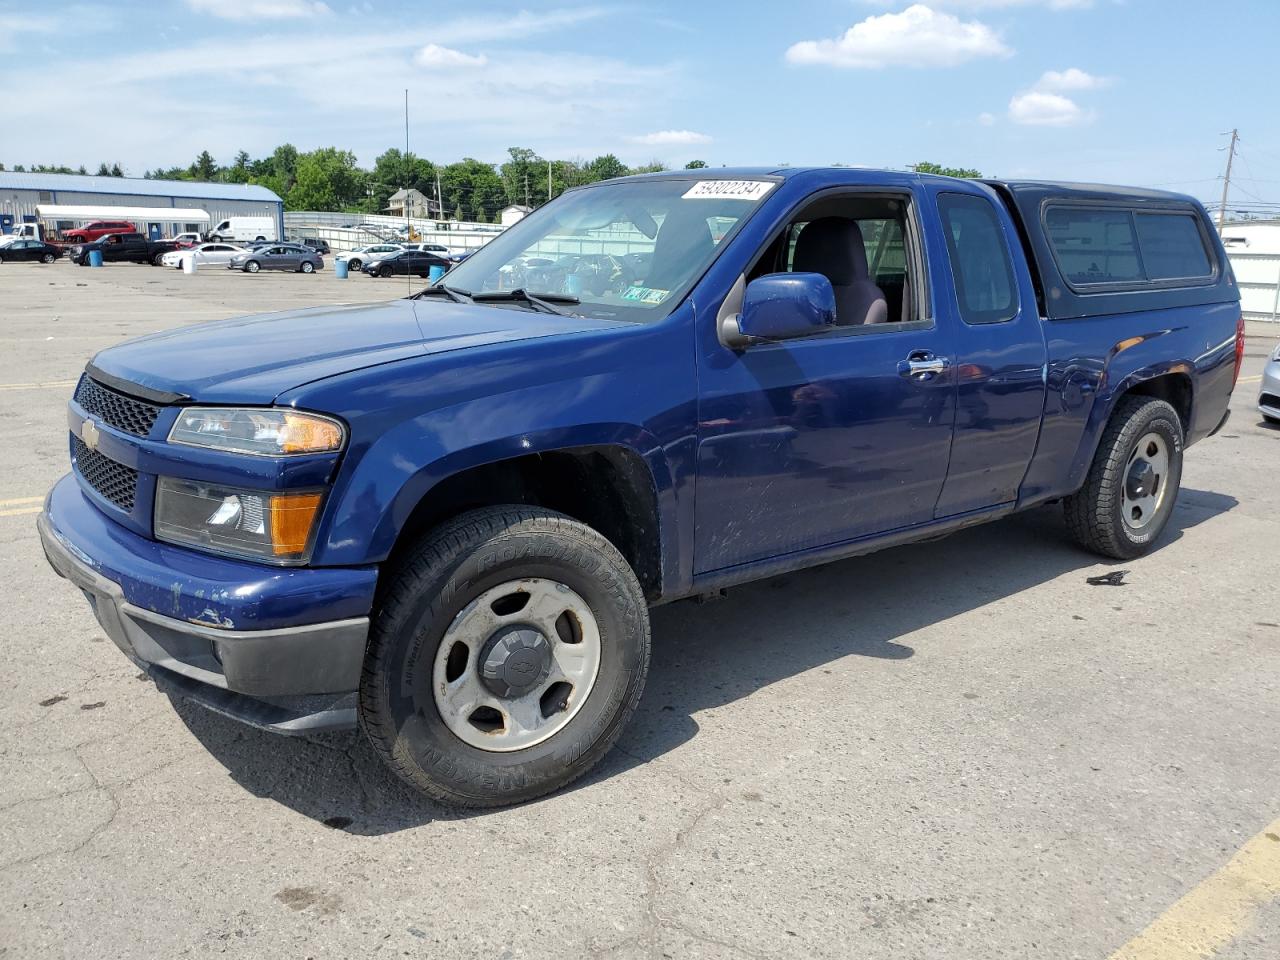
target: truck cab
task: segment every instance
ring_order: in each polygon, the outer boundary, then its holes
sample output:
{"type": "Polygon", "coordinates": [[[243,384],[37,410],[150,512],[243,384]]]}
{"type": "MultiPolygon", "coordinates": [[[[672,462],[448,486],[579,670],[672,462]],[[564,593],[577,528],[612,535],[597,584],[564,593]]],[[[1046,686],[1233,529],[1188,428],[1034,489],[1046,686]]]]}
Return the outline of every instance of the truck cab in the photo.
{"type": "Polygon", "coordinates": [[[841,168],[693,171],[614,180],[574,190],[532,213],[414,296],[375,305],[328,307],[197,325],[111,347],[91,360],[68,405],[70,473],[53,488],[38,524],[51,565],[88,595],[107,634],[161,686],[244,722],[288,734],[360,724],[391,769],[427,796],[481,807],[526,800],[568,784],[608,752],[642,693],[650,648],[648,607],[844,557],[938,536],[1054,500],[1081,546],[1105,556],[1136,559],[1157,543],[1176,501],[1185,449],[1221,428],[1243,352],[1243,330],[1235,281],[1203,208],[1190,197],[1144,190],[1060,183],[992,182],[841,168]]]}

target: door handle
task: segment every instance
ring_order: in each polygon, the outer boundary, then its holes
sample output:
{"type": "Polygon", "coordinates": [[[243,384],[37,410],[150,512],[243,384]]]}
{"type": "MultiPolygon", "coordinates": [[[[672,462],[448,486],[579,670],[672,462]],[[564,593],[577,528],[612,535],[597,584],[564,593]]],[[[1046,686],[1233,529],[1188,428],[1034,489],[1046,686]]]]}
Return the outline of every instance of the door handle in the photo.
{"type": "Polygon", "coordinates": [[[905,378],[927,381],[939,374],[945,372],[949,365],[949,358],[937,357],[925,351],[915,351],[906,359],[898,363],[898,373],[905,378]]]}

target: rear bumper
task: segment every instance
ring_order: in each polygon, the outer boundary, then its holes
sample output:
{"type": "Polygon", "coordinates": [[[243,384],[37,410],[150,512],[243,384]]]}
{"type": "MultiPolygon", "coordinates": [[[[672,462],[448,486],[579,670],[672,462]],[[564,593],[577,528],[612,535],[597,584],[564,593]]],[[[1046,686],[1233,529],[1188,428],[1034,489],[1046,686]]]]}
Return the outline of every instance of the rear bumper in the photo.
{"type": "MultiPolygon", "coordinates": [[[[285,734],[351,727],[357,722],[355,706],[369,624],[367,615],[296,625],[277,625],[261,629],[235,629],[214,625],[218,610],[205,623],[168,616],[131,602],[122,583],[106,574],[115,571],[93,555],[103,549],[89,523],[87,532],[63,524],[77,514],[64,503],[78,489],[64,490],[65,480],[52,493],[36,523],[50,566],[82,591],[106,634],[133,661],[166,689],[247,724],[285,734]]],[[[212,592],[224,597],[270,591],[272,577],[251,581],[227,581],[212,592]]],[[[197,592],[207,593],[209,581],[184,578],[178,569],[167,571],[175,596],[198,582],[197,592]]],[[[132,537],[155,547],[112,523],[117,537],[132,537]]],[[[139,573],[146,574],[147,558],[138,556],[139,573]]],[[[235,563],[233,570],[252,566],[235,563]]],[[[339,571],[323,570],[321,576],[339,571]]]]}

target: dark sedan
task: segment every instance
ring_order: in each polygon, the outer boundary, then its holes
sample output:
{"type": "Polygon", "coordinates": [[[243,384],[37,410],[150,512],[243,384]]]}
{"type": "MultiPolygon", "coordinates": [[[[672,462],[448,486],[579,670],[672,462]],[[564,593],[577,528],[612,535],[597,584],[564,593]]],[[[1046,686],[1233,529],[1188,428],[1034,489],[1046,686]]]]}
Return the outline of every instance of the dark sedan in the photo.
{"type": "Polygon", "coordinates": [[[429,276],[431,267],[438,266],[447,271],[453,265],[448,259],[430,252],[414,250],[403,250],[366,263],[363,267],[363,271],[370,276],[387,277],[398,275],[414,275],[425,278],[429,276]]]}
{"type": "Polygon", "coordinates": [[[62,255],[62,249],[54,245],[31,239],[20,239],[0,248],[0,262],[19,261],[33,261],[45,263],[52,263],[62,255]]]}

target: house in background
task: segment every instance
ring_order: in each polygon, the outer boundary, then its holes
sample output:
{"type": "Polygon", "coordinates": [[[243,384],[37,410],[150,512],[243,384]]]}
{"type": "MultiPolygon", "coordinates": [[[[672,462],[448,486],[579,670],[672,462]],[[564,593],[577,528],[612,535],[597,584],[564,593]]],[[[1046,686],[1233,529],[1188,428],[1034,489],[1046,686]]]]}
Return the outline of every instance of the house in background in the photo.
{"type": "Polygon", "coordinates": [[[430,208],[435,205],[423,193],[415,188],[397,190],[389,199],[386,211],[390,216],[416,218],[425,218],[433,215],[430,208]]]}

